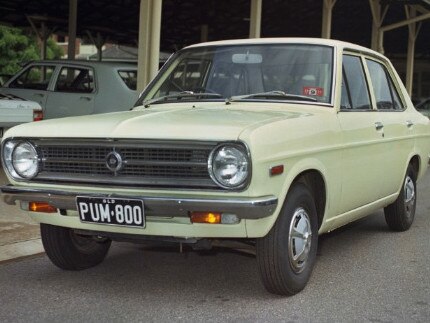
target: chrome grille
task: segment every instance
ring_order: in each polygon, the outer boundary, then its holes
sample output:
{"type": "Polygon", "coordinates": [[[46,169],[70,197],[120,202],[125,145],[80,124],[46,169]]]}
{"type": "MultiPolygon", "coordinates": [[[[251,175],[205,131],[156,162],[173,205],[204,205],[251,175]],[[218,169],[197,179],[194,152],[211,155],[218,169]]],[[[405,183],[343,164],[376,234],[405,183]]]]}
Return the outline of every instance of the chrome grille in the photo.
{"type": "MultiPolygon", "coordinates": [[[[114,184],[128,186],[175,187],[191,187],[200,188],[208,187],[215,188],[219,187],[210,179],[207,167],[207,161],[210,153],[217,144],[216,142],[191,142],[151,141],[129,141],[125,140],[111,141],[103,141],[89,140],[81,141],[45,140],[33,140],[41,156],[42,163],[40,172],[34,181],[55,181],[83,183],[114,184]],[[107,165],[108,155],[113,152],[120,156],[121,167],[113,171],[107,165]]],[[[112,162],[119,162],[115,158],[112,162]]]]}

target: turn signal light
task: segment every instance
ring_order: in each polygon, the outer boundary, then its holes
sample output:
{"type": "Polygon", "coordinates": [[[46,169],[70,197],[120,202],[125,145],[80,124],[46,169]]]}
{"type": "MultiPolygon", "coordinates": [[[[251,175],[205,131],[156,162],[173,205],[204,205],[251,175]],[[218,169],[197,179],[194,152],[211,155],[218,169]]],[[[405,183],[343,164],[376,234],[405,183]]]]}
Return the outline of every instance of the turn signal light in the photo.
{"type": "Polygon", "coordinates": [[[284,171],[284,166],[282,165],[276,165],[278,166],[274,166],[270,168],[270,175],[273,176],[282,174],[284,171]]]}
{"type": "Polygon", "coordinates": [[[221,222],[221,213],[211,212],[191,212],[190,214],[191,222],[194,223],[201,223],[216,224],[220,224],[221,222]]]}
{"type": "Polygon", "coordinates": [[[43,120],[43,111],[41,110],[33,110],[33,121],[39,121],[43,120]]]}
{"type": "Polygon", "coordinates": [[[30,202],[29,205],[29,211],[35,212],[52,213],[56,213],[57,211],[57,209],[49,204],[45,202],[30,202]]]}

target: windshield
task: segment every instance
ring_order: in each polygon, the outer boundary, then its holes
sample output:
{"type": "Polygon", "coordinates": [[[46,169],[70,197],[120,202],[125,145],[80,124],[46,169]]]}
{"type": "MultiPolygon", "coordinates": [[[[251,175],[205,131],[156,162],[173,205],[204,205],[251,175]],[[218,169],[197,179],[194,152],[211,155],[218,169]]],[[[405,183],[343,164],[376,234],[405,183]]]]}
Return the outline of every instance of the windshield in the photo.
{"type": "Polygon", "coordinates": [[[151,103],[191,101],[243,100],[290,101],[330,103],[332,90],[333,48],[327,46],[294,44],[265,44],[259,45],[215,46],[190,48],[178,53],[175,58],[170,61],[168,65],[141,97],[140,103],[150,101],[151,103]],[[285,95],[271,95],[276,94],[282,93],[285,95]],[[268,92],[270,95],[261,95],[268,92]]]}

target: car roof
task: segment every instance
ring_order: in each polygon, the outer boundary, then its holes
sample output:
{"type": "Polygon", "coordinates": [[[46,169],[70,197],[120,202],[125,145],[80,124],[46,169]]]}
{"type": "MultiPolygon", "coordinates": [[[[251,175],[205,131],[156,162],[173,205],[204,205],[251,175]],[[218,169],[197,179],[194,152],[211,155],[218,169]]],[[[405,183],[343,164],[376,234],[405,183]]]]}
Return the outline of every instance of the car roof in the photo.
{"type": "Polygon", "coordinates": [[[227,40],[208,42],[196,44],[186,47],[186,48],[193,48],[209,46],[217,46],[240,45],[253,45],[276,44],[308,44],[328,46],[336,47],[342,49],[347,49],[362,52],[370,53],[370,54],[384,58],[384,56],[377,52],[365,47],[351,43],[337,40],[330,39],[314,38],[296,38],[293,37],[289,38],[263,38],[241,39],[237,39],[227,40]]]}
{"type": "Polygon", "coordinates": [[[28,62],[25,66],[32,64],[51,64],[72,65],[76,66],[77,65],[94,67],[99,66],[121,68],[137,68],[137,62],[112,61],[102,61],[80,60],[63,60],[37,60],[28,62]]]}

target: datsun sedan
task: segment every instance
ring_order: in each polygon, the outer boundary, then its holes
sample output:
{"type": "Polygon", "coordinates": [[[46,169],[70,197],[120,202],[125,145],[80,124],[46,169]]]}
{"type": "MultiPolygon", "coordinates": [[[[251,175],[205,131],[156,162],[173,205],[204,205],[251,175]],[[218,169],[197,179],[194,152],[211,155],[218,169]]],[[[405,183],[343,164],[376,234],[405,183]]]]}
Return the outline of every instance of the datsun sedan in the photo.
{"type": "Polygon", "coordinates": [[[430,120],[415,110],[407,93],[392,65],[385,57],[366,48],[343,42],[317,39],[248,39],[199,44],[185,48],[174,55],[145,90],[132,111],[46,121],[18,126],[8,131],[2,142],[2,159],[10,184],[1,188],[4,200],[11,204],[16,203],[35,220],[41,223],[41,236],[47,255],[56,266],[68,270],[79,270],[94,266],[103,261],[113,240],[128,241],[156,240],[190,244],[196,247],[209,246],[213,239],[244,239],[255,244],[256,260],[264,286],[272,293],[290,295],[301,291],[308,281],[315,263],[319,236],[383,208],[388,226],[395,231],[407,231],[413,223],[417,200],[416,181],[422,178],[428,167],[430,147],[430,120]]]}
{"type": "Polygon", "coordinates": [[[136,90],[137,68],[136,63],[111,62],[85,61],[52,60],[30,62],[19,72],[8,80],[0,89],[0,94],[15,95],[30,100],[38,102],[43,109],[45,119],[102,113],[107,112],[129,110],[137,100],[138,94],[136,90]]]}

